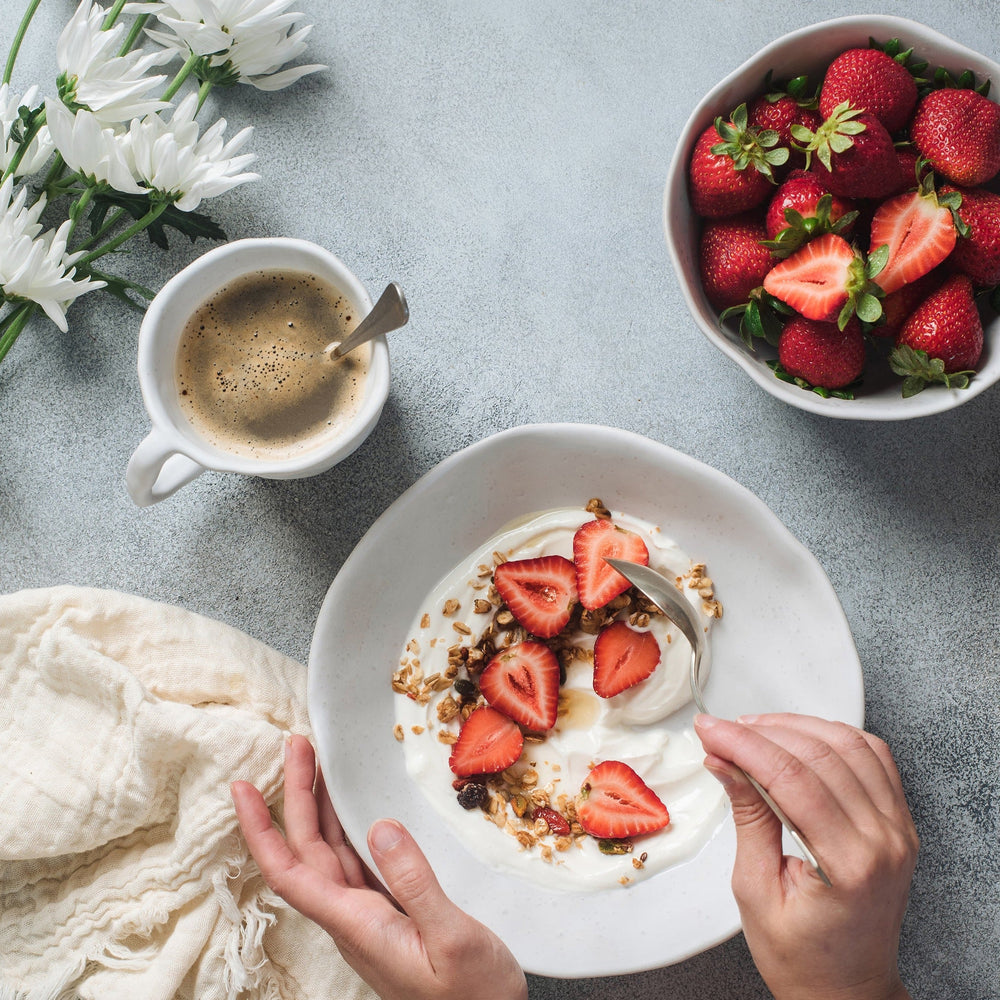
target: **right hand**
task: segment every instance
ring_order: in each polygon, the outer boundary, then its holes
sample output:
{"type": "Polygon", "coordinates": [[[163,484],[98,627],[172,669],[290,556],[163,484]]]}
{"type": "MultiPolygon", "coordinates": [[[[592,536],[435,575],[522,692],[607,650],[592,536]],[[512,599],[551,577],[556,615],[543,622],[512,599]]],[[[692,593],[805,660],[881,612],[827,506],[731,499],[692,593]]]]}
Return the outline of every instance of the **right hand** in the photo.
{"type": "Polygon", "coordinates": [[[763,978],[777,1000],[902,1000],[909,997],[897,969],[898,941],[919,842],[891,755],[884,742],[854,727],[805,716],[786,714],[742,718],[736,723],[699,715],[694,724],[707,753],[706,766],[722,783],[730,799],[737,833],[737,852],[732,883],[748,945],[763,978]],[[782,826],[755,789],[734,765],[755,777],[795,823],[813,847],[833,886],[828,888],[806,862],[782,854],[782,826]]]}

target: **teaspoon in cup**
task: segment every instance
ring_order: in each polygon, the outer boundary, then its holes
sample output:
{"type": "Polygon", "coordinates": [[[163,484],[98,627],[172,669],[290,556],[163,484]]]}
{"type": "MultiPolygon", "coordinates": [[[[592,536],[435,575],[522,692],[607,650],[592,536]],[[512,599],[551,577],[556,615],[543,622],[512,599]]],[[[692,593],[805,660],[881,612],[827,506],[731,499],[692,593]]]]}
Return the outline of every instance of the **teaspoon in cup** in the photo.
{"type": "Polygon", "coordinates": [[[373,338],[404,326],[408,322],[409,316],[408,306],[403,292],[398,283],[392,281],[386,288],[371,310],[348,337],[342,341],[331,342],[323,351],[324,356],[336,361],[373,338]]]}

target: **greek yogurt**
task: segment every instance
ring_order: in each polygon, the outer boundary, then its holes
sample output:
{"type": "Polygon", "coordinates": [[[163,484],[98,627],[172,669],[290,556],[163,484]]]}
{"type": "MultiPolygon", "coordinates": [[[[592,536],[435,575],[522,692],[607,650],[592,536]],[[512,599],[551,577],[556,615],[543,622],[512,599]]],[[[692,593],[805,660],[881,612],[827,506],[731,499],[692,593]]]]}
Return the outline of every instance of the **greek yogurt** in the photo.
{"type": "MultiPolygon", "coordinates": [[[[476,644],[495,621],[500,603],[490,579],[497,561],[559,554],[571,560],[575,530],[595,515],[577,507],[535,514],[498,532],[445,576],[429,595],[413,621],[393,684],[397,696],[395,737],[401,742],[409,775],[467,848],[486,864],[550,888],[578,891],[629,885],[691,858],[707,842],[725,814],[721,785],[702,766],[704,754],[691,723],[689,682],[690,646],[669,620],[640,604],[624,609],[634,627],[650,629],[658,640],[662,658],[650,678],[607,700],[592,689],[594,635],[578,629],[562,641],[566,681],[561,685],[557,723],[540,742],[527,738],[520,760],[501,775],[488,780],[489,804],[466,811],[458,801],[448,757],[462,723],[461,698],[453,684],[476,675],[476,644]],[[604,760],[620,760],[633,768],[668,808],[671,820],[666,829],[633,839],[630,854],[603,854],[598,841],[574,826],[570,834],[561,836],[530,815],[542,805],[574,818],[573,803],[591,767],[604,760]]],[[[650,567],[673,579],[702,617],[706,631],[722,610],[703,571],[652,523],[612,511],[613,523],[639,534],[647,545],[650,567]]],[[[497,647],[515,624],[495,630],[497,647]]]]}

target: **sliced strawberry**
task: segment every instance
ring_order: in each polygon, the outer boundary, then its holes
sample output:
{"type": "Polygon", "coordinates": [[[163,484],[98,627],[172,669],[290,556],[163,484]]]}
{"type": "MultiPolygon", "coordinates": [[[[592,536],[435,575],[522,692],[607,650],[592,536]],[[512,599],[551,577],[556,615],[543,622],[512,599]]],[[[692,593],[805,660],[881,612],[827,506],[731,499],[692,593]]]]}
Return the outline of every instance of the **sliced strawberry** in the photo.
{"type": "Polygon", "coordinates": [[[658,797],[631,767],[622,762],[612,760],[600,763],[589,773],[582,786],[576,805],[578,821],[587,833],[597,838],[623,838],[652,832],[666,827],[670,821],[668,810],[658,797]]]}
{"type": "Polygon", "coordinates": [[[593,685],[595,691],[600,697],[609,698],[643,681],[653,673],[661,658],[659,643],[651,632],[634,630],[625,621],[618,621],[601,631],[595,643],[593,685]]]}
{"type": "Polygon", "coordinates": [[[948,256],[955,247],[957,234],[950,206],[939,202],[933,190],[932,180],[928,179],[931,187],[899,195],[881,204],[872,218],[870,252],[883,245],[889,246],[888,262],[874,279],[886,293],[890,293],[928,273],[948,256]]]}
{"type": "Polygon", "coordinates": [[[596,519],[583,524],[574,535],[573,546],[576,582],[580,602],[587,610],[594,610],[603,606],[630,587],[629,581],[605,562],[606,557],[616,558],[648,566],[649,555],[645,544],[639,535],[619,527],[606,519],[596,519]]]}
{"type": "Polygon", "coordinates": [[[491,659],[479,678],[480,691],[491,706],[530,730],[542,732],[552,728],[557,719],[560,675],[559,663],[554,653],[546,646],[538,642],[524,641],[504,649],[491,659]]]}
{"type": "Polygon", "coordinates": [[[508,561],[496,567],[493,578],[497,591],[519,623],[530,633],[541,638],[552,638],[567,624],[577,599],[576,572],[573,563],[561,556],[547,556],[532,559],[508,561]]]}
{"type": "Polygon", "coordinates": [[[842,327],[856,309],[861,318],[874,322],[882,311],[877,298],[868,291],[869,267],[840,235],[828,233],[811,240],[792,255],[775,266],[764,279],[765,290],[791,307],[801,315],[809,319],[827,322],[837,321],[842,327]]]}
{"type": "Polygon", "coordinates": [[[516,722],[492,708],[484,706],[473,711],[460,730],[458,741],[453,745],[449,763],[451,770],[460,777],[500,772],[518,761],[523,747],[523,736],[516,722]]]}

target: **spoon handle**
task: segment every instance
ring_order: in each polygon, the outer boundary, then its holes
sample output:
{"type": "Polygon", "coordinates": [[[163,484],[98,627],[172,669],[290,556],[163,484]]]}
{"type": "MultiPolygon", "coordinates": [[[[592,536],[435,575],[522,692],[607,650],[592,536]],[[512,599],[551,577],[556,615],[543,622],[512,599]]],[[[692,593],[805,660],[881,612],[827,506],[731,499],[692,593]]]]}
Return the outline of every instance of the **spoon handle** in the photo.
{"type": "Polygon", "coordinates": [[[409,318],[408,306],[402,290],[398,283],[391,281],[371,310],[350,335],[333,349],[331,356],[336,359],[342,357],[363,344],[373,337],[399,328],[407,323],[409,318]]]}

